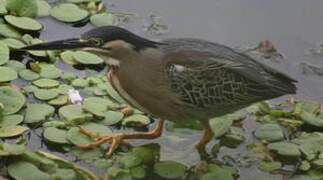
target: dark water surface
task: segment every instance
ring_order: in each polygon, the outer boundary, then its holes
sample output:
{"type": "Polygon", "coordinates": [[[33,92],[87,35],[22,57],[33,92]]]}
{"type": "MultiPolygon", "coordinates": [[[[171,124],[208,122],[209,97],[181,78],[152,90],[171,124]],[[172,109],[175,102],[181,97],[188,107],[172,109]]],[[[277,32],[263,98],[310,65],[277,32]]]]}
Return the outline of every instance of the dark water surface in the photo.
{"type": "MultiPolygon", "coordinates": [[[[323,78],[316,75],[304,75],[298,63],[304,62],[315,65],[323,66],[323,55],[311,55],[308,50],[316,47],[323,42],[323,0],[272,0],[268,1],[262,0],[162,0],[104,0],[111,11],[117,12],[138,14],[141,17],[131,18],[129,22],[125,27],[143,36],[154,39],[160,39],[170,37],[192,37],[205,39],[234,47],[250,43],[257,43],[263,40],[270,40],[285,57],[280,63],[270,63],[270,64],[287,73],[299,81],[297,98],[304,100],[313,100],[323,102],[322,96],[323,92],[323,78]],[[152,36],[148,35],[143,32],[143,22],[148,21],[149,14],[153,14],[162,17],[161,22],[169,26],[169,33],[158,36],[152,36]]],[[[161,144],[161,160],[176,160],[192,166],[200,159],[193,146],[201,136],[201,132],[195,131],[189,131],[186,133],[176,133],[166,132],[164,136],[155,141],[161,144]],[[169,142],[169,138],[177,139],[169,142]]],[[[77,28],[54,20],[50,18],[43,18],[41,21],[45,27],[41,34],[41,39],[53,40],[73,37],[77,37],[81,33],[94,27],[89,24],[81,28],[77,28]]],[[[220,156],[229,154],[234,157],[241,153],[246,153],[245,142],[237,149],[221,149],[220,156]]],[[[254,168],[248,169],[240,169],[240,179],[246,180],[255,175],[263,174],[254,168]]],[[[253,140],[252,134],[255,124],[253,120],[244,122],[248,141],[253,140]]],[[[149,141],[136,141],[140,144],[146,143],[149,141]]],[[[274,175],[275,179],[281,179],[281,177],[274,175]]],[[[34,147],[39,147],[35,143],[34,147]]]]}

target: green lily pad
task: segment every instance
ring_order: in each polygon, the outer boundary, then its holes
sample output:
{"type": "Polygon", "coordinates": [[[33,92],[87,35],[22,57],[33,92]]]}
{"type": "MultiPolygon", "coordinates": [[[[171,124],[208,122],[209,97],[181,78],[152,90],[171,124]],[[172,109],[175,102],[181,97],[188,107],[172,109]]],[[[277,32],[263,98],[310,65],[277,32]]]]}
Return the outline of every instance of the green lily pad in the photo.
{"type": "Polygon", "coordinates": [[[300,150],[298,145],[292,143],[284,142],[279,142],[275,143],[270,143],[267,147],[272,150],[277,151],[277,153],[283,156],[292,157],[299,157],[301,155],[300,150]]]}
{"type": "Polygon", "coordinates": [[[63,72],[61,78],[62,79],[70,82],[77,78],[77,76],[71,72],[63,72]]]}
{"type": "Polygon", "coordinates": [[[98,87],[99,87],[106,90],[107,91],[109,96],[111,97],[119,103],[122,104],[126,103],[126,102],[118,93],[112,86],[109,82],[105,82],[103,83],[98,85],[98,87]]]}
{"type": "Polygon", "coordinates": [[[35,97],[38,99],[43,100],[50,100],[55,98],[59,95],[59,91],[56,89],[35,89],[33,92],[35,97]]]}
{"type": "Polygon", "coordinates": [[[20,77],[26,80],[30,81],[38,79],[40,76],[37,72],[36,74],[35,72],[28,69],[24,69],[20,71],[18,72],[20,73],[18,73],[20,77]]]}
{"type": "Polygon", "coordinates": [[[4,36],[5,37],[20,38],[22,36],[20,32],[10,25],[8,24],[0,24],[0,35],[4,36]]]}
{"type": "Polygon", "coordinates": [[[6,66],[16,70],[17,72],[22,70],[25,69],[26,69],[26,68],[25,64],[21,63],[21,62],[14,60],[9,60],[6,64],[6,66]]]}
{"type": "Polygon", "coordinates": [[[73,87],[66,84],[60,84],[60,85],[57,89],[60,94],[66,94],[66,92],[70,89],[75,89],[73,87]]]}
{"type": "MultiPolygon", "coordinates": [[[[72,143],[76,145],[86,145],[94,141],[93,140],[91,137],[90,137],[84,134],[79,131],[79,128],[74,127],[70,129],[67,134],[67,139],[72,143]]],[[[82,125],[83,128],[88,130],[93,133],[101,135],[107,135],[111,133],[112,131],[108,128],[102,125],[101,125],[94,123],[86,123],[82,125]]]]}
{"type": "Polygon", "coordinates": [[[31,104],[27,104],[26,114],[25,117],[24,122],[27,123],[35,123],[47,120],[54,115],[54,113],[55,109],[51,106],[46,104],[29,103],[31,104]]]}
{"type": "Polygon", "coordinates": [[[202,176],[201,180],[216,180],[218,179],[221,180],[219,179],[223,180],[221,179],[226,180],[234,180],[234,179],[231,173],[230,173],[226,171],[216,171],[218,172],[213,172],[207,173],[202,176]]]}
{"type": "Polygon", "coordinates": [[[60,55],[62,61],[67,64],[74,65],[78,64],[80,63],[76,61],[73,56],[74,52],[72,51],[67,50],[67,51],[62,52],[60,55]]]}
{"type": "Polygon", "coordinates": [[[146,170],[145,166],[138,166],[130,169],[130,173],[133,178],[140,179],[144,178],[146,175],[146,170]]]}
{"type": "Polygon", "coordinates": [[[6,0],[0,0],[0,15],[3,15],[8,13],[7,9],[6,8],[6,0]]]}
{"type": "Polygon", "coordinates": [[[59,114],[60,118],[64,120],[68,124],[81,124],[93,118],[92,114],[84,112],[81,105],[67,105],[62,107],[59,110],[59,114]]]}
{"type": "Polygon", "coordinates": [[[17,73],[14,69],[7,67],[0,67],[0,82],[6,82],[11,81],[17,78],[18,77],[17,73]]]}
{"type": "Polygon", "coordinates": [[[76,78],[78,79],[74,79],[71,83],[72,86],[74,87],[83,88],[89,85],[87,80],[80,78],[76,78]]]}
{"type": "Polygon", "coordinates": [[[108,13],[102,13],[100,14],[96,14],[92,16],[91,16],[90,20],[93,25],[94,23],[94,25],[99,27],[101,26],[116,25],[117,23],[117,19],[114,14],[108,13]]]}
{"type": "Polygon", "coordinates": [[[267,172],[273,171],[281,168],[282,167],[282,163],[277,161],[272,161],[274,162],[261,162],[258,168],[259,170],[267,172]]]}
{"type": "Polygon", "coordinates": [[[302,102],[297,102],[294,109],[294,113],[299,114],[303,113],[304,112],[310,113],[312,114],[316,114],[320,112],[321,105],[317,103],[301,101],[302,102]]]}
{"type": "Polygon", "coordinates": [[[268,141],[277,141],[282,140],[284,139],[284,135],[282,130],[280,126],[277,124],[263,124],[257,128],[255,132],[255,136],[260,139],[268,141]]]}
{"type": "Polygon", "coordinates": [[[7,45],[3,42],[0,42],[0,65],[2,65],[8,62],[9,60],[9,49],[7,45]]]}
{"type": "Polygon", "coordinates": [[[68,3],[62,3],[57,6],[53,7],[50,12],[53,17],[60,21],[67,22],[76,22],[81,20],[87,17],[89,14],[87,11],[80,8],[74,4],[68,3]]]}
{"type": "Polygon", "coordinates": [[[50,11],[51,7],[47,2],[48,1],[42,0],[38,0],[36,1],[37,3],[38,9],[37,13],[37,17],[41,17],[50,15],[50,11]]]}
{"type": "Polygon", "coordinates": [[[26,131],[30,129],[28,127],[20,126],[6,126],[4,127],[0,127],[0,138],[12,137],[17,136],[22,134],[26,131]]]}
{"type": "Polygon", "coordinates": [[[159,162],[154,165],[154,171],[160,176],[164,178],[171,179],[175,179],[184,177],[186,169],[186,168],[184,165],[174,161],[161,161],[163,162],[159,162]]]}
{"type": "Polygon", "coordinates": [[[59,86],[59,82],[55,80],[49,79],[38,79],[40,80],[33,81],[33,84],[41,88],[52,88],[57,87],[59,86]]]}
{"type": "Polygon", "coordinates": [[[101,118],[105,117],[105,113],[107,112],[109,106],[113,105],[114,103],[108,99],[95,97],[88,97],[90,98],[86,98],[83,103],[83,109],[87,112],[89,112],[93,114],[94,116],[101,117],[101,118]]]}
{"type": "Polygon", "coordinates": [[[55,127],[50,127],[45,129],[44,130],[43,135],[45,139],[51,142],[62,144],[66,144],[70,142],[67,139],[67,131],[65,130],[59,129],[55,127]]]}
{"type": "Polygon", "coordinates": [[[108,125],[108,126],[116,124],[122,120],[124,116],[124,114],[120,112],[112,111],[108,111],[104,113],[104,119],[98,122],[99,123],[104,125],[108,125]]]}
{"type": "Polygon", "coordinates": [[[4,17],[7,22],[12,25],[16,27],[24,30],[28,30],[37,31],[42,29],[42,25],[37,21],[31,18],[27,17],[18,17],[10,15],[7,15],[4,17]]]}
{"type": "Polygon", "coordinates": [[[147,165],[151,164],[155,161],[156,157],[155,159],[156,152],[151,148],[143,146],[137,146],[132,149],[132,153],[136,155],[138,157],[142,159],[142,163],[147,165]]]}
{"type": "Polygon", "coordinates": [[[23,89],[24,93],[32,93],[37,90],[38,90],[38,87],[37,87],[33,85],[26,85],[28,86],[24,86],[23,89]]]}
{"type": "Polygon", "coordinates": [[[317,116],[314,114],[309,113],[305,111],[302,114],[301,112],[301,117],[303,121],[307,124],[318,127],[323,127],[323,115],[319,115],[317,116]]]}
{"type": "Polygon", "coordinates": [[[52,105],[55,105],[60,106],[64,105],[68,103],[68,97],[66,96],[60,96],[56,97],[56,98],[49,101],[48,103],[52,105]]]}
{"type": "Polygon", "coordinates": [[[10,126],[14,126],[17,125],[23,121],[24,117],[24,116],[16,114],[12,115],[9,115],[0,117],[0,127],[10,126]]]}
{"type": "Polygon", "coordinates": [[[35,17],[37,14],[38,9],[36,0],[7,0],[7,9],[16,13],[17,15],[22,16],[31,17],[35,17]]]}
{"type": "Polygon", "coordinates": [[[72,3],[76,3],[77,4],[81,3],[94,2],[101,2],[101,0],[67,0],[67,2],[72,3]]]}
{"type": "Polygon", "coordinates": [[[228,118],[228,116],[222,116],[220,117],[212,118],[209,122],[211,128],[214,133],[214,138],[217,138],[222,136],[227,133],[230,129],[231,126],[233,122],[233,120],[228,118]]]}
{"type": "Polygon", "coordinates": [[[3,114],[6,115],[13,114],[17,112],[22,108],[25,103],[26,99],[24,95],[22,93],[15,89],[11,87],[7,86],[3,86],[1,87],[0,88],[0,104],[1,102],[4,106],[3,114]]]}
{"type": "Polygon", "coordinates": [[[59,78],[62,74],[62,70],[56,67],[56,66],[52,64],[42,63],[41,63],[39,64],[40,68],[40,76],[44,78],[51,79],[55,79],[59,78]]]}
{"type": "Polygon", "coordinates": [[[24,47],[25,45],[22,41],[12,38],[5,38],[7,39],[3,39],[2,42],[6,44],[10,49],[18,49],[24,47]]]}
{"type": "Polygon", "coordinates": [[[122,125],[129,126],[145,126],[151,123],[151,120],[146,116],[139,114],[135,114],[133,115],[132,115],[123,119],[122,124],[122,125]]]}
{"type": "Polygon", "coordinates": [[[122,168],[126,168],[127,169],[132,168],[141,164],[142,163],[142,159],[136,156],[136,155],[132,153],[129,153],[121,157],[119,161],[122,168]]]}
{"type": "Polygon", "coordinates": [[[51,180],[52,178],[50,175],[42,171],[35,166],[35,165],[28,162],[23,161],[19,161],[13,163],[8,166],[8,172],[10,176],[17,180],[33,180],[37,179],[46,180],[51,180]]]}
{"type": "Polygon", "coordinates": [[[73,53],[73,56],[75,60],[76,61],[82,64],[99,64],[104,63],[103,59],[102,59],[98,56],[94,54],[87,52],[81,51],[77,51],[73,53]]]}

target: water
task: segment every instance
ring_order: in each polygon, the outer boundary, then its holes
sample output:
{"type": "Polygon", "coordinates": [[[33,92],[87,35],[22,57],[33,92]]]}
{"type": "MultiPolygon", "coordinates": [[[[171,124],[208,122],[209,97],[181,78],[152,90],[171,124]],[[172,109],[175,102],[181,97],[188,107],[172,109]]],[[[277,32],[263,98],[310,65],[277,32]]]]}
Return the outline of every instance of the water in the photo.
{"type": "MultiPolygon", "coordinates": [[[[143,36],[154,39],[159,39],[171,37],[189,37],[200,38],[234,47],[250,43],[257,43],[263,40],[270,40],[284,56],[283,62],[277,63],[267,62],[271,65],[289,74],[299,81],[296,99],[309,100],[313,100],[323,102],[322,96],[323,92],[323,78],[316,75],[304,75],[301,70],[299,63],[304,62],[315,65],[323,66],[323,55],[311,55],[308,50],[316,47],[323,42],[323,35],[322,31],[323,27],[323,13],[322,9],[323,5],[323,1],[317,0],[273,0],[269,1],[249,0],[204,0],[200,1],[194,0],[136,0],[110,1],[104,0],[108,5],[108,9],[114,12],[131,13],[140,15],[140,17],[132,18],[126,26],[129,29],[143,36]],[[169,26],[169,33],[158,36],[148,35],[142,32],[143,21],[147,21],[150,14],[161,16],[162,20],[161,22],[169,26]]],[[[177,133],[165,132],[165,135],[155,141],[161,144],[161,160],[171,159],[176,160],[192,166],[200,159],[193,146],[199,139],[202,134],[201,132],[191,131],[188,133],[177,133]],[[178,137],[178,143],[172,143],[169,140],[170,136],[178,137]]],[[[94,26],[88,24],[80,29],[66,24],[55,21],[50,18],[44,18],[40,21],[45,25],[45,29],[41,34],[42,39],[52,40],[76,37],[81,33],[90,29],[94,26]]],[[[252,135],[252,131],[255,124],[253,120],[243,122],[245,127],[248,140],[237,149],[223,149],[219,156],[228,153],[235,155],[246,151],[244,145],[253,140],[252,135]]],[[[240,169],[240,179],[244,180],[261,173],[253,168],[251,169],[240,169]]],[[[143,144],[150,141],[136,141],[136,144],[143,144]]],[[[282,178],[279,176],[271,176],[278,180],[282,178]]],[[[209,147],[209,148],[217,141],[214,140],[209,147]]]]}

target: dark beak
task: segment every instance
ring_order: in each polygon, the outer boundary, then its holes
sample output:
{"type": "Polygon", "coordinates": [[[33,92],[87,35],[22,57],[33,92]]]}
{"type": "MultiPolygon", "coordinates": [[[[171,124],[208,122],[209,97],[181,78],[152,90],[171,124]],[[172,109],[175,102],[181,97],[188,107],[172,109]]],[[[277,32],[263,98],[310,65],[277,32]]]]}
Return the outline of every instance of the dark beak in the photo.
{"type": "Polygon", "coordinates": [[[57,41],[47,42],[30,45],[22,48],[19,50],[63,50],[81,48],[94,46],[88,41],[84,40],[77,39],[75,38],[73,39],[59,40],[57,41]]]}

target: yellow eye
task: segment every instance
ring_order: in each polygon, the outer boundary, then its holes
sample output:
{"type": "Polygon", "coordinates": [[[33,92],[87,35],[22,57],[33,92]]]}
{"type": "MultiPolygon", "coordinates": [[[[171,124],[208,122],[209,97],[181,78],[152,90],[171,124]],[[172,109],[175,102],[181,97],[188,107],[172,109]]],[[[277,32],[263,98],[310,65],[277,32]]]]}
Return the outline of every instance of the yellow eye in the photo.
{"type": "Polygon", "coordinates": [[[91,39],[92,42],[97,46],[101,46],[103,43],[101,39],[91,39]]]}

